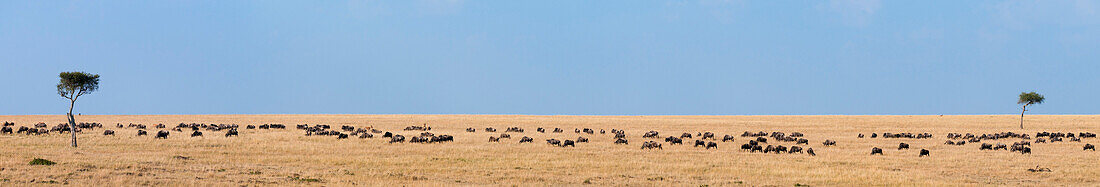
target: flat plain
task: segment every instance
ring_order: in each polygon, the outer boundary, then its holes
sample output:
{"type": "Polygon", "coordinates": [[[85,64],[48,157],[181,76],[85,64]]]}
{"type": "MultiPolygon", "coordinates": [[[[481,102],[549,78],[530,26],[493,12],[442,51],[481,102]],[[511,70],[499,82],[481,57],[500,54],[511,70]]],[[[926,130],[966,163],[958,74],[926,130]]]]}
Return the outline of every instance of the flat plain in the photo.
{"type": "MultiPolygon", "coordinates": [[[[101,122],[105,127],[79,133],[80,148],[69,147],[69,134],[28,135],[0,133],[0,186],[51,184],[104,186],[137,185],[175,186],[262,186],[279,185],[340,186],[385,185],[438,186],[442,185],[603,186],[796,186],[1100,186],[1100,152],[1082,150],[1083,144],[1100,144],[1096,138],[1032,145],[1032,155],[1000,150],[979,150],[979,142],[961,146],[945,145],[947,133],[970,133],[979,134],[1009,132],[1032,134],[1043,131],[1072,133],[1100,131],[1100,115],[1027,115],[1024,129],[1019,129],[1019,116],[1005,115],[931,116],[546,116],[500,115],[85,115],[77,117],[78,122],[101,122]],[[433,128],[428,132],[455,136],[454,142],[434,143],[390,143],[379,134],[367,139],[354,137],[339,140],[331,136],[305,136],[304,130],[294,129],[297,124],[327,124],[338,130],[342,126],[369,127],[408,136],[419,134],[424,131],[403,131],[404,127],[425,124],[433,128]],[[740,135],[745,132],[802,132],[811,143],[801,146],[815,149],[817,155],[752,153],[739,148],[751,139],[740,135]],[[137,136],[135,128],[116,128],[117,124],[139,123],[147,125],[151,134],[159,130],[152,125],[163,124],[172,127],[180,123],[239,124],[239,137],[224,137],[224,132],[204,131],[205,137],[190,137],[191,130],[175,131],[166,139],[155,139],[151,136],[137,136]],[[696,138],[685,139],[685,145],[669,145],[659,139],[642,138],[643,132],[660,131],[661,137],[678,136],[683,133],[713,132],[720,138],[728,134],[736,137],[733,142],[718,142],[718,150],[691,146],[696,138]],[[858,138],[857,134],[885,133],[931,133],[935,137],[926,139],[890,138],[858,138]],[[587,137],[592,141],[573,147],[548,146],[546,139],[573,139],[587,137]],[[487,138],[501,135],[507,127],[525,128],[523,133],[510,132],[511,138],[492,143],[487,138]],[[629,145],[614,144],[611,129],[625,129],[629,145]],[[267,123],[286,124],[288,129],[244,129],[244,125],[258,125],[267,123]],[[664,149],[642,150],[641,143],[650,140],[662,142],[664,149]],[[48,166],[27,164],[35,157],[58,162],[48,166]],[[564,133],[536,132],[537,127],[565,129],[564,133]],[[884,149],[884,155],[869,155],[872,146],[884,149]],[[595,134],[574,133],[581,128],[595,128],[595,134]],[[1051,172],[1028,172],[1036,166],[1050,168],[1051,172]],[[917,157],[920,149],[930,149],[930,157],[917,157]],[[534,143],[518,143],[523,136],[534,138],[534,143]],[[898,150],[898,143],[909,143],[912,149],[898,150]],[[103,130],[116,130],[116,136],[103,136],[103,130]],[[837,141],[835,146],[822,146],[825,139],[837,141]],[[500,129],[495,133],[484,132],[485,127],[500,129]],[[466,132],[465,128],[476,128],[477,132],[466,132]]],[[[25,116],[0,116],[0,121],[15,121],[17,127],[43,122],[53,126],[66,121],[62,115],[29,115],[25,116]]],[[[1019,138],[981,141],[1010,144],[1019,138]]],[[[789,146],[795,142],[768,142],[789,146]]]]}

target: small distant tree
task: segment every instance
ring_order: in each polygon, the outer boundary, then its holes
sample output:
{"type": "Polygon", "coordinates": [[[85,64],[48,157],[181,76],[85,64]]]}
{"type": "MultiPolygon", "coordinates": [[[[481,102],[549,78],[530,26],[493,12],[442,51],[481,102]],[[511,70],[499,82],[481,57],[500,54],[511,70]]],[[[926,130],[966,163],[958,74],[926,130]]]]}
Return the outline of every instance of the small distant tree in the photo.
{"type": "Polygon", "coordinates": [[[72,113],[76,101],[80,96],[91,93],[97,90],[100,76],[96,74],[92,74],[84,72],[63,72],[59,74],[60,80],[56,87],[57,87],[57,93],[62,97],[70,100],[70,108],[67,114],[70,127],[70,132],[72,135],[72,147],[77,147],[76,130],[77,132],[76,121],[72,113]]]}
{"type": "Polygon", "coordinates": [[[1023,129],[1023,124],[1024,114],[1027,110],[1027,106],[1034,104],[1041,104],[1045,99],[1043,95],[1038,94],[1035,92],[1022,92],[1019,96],[1018,104],[1023,104],[1022,108],[1020,124],[1021,129],[1023,129]]]}

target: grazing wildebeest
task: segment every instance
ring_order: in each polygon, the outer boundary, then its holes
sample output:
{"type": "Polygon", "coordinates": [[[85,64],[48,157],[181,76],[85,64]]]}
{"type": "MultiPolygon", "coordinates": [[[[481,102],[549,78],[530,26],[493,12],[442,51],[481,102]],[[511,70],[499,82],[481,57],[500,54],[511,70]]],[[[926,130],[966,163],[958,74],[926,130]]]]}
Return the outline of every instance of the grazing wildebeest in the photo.
{"type": "Polygon", "coordinates": [[[955,142],[951,141],[952,140],[948,140],[944,143],[947,145],[955,145],[955,142]]]}
{"type": "Polygon", "coordinates": [[[816,156],[816,155],[812,148],[807,148],[807,151],[806,151],[808,155],[812,156],[816,156]]]}
{"type": "Polygon", "coordinates": [[[701,139],[716,139],[714,138],[715,134],[711,132],[706,132],[702,134],[701,139]]]}
{"type": "Polygon", "coordinates": [[[369,133],[361,133],[359,136],[359,138],[364,139],[369,138],[373,138],[373,134],[369,133]]]}
{"type": "Polygon", "coordinates": [[[905,149],[909,149],[910,145],[909,147],[909,144],[905,143],[900,143],[898,149],[898,150],[905,149]]]}
{"type": "Polygon", "coordinates": [[[202,131],[194,131],[191,135],[191,137],[202,136],[204,135],[200,132],[202,131]]]}
{"type": "Polygon", "coordinates": [[[693,147],[706,146],[706,143],[704,141],[700,140],[695,140],[695,143],[693,147]]]}
{"type": "Polygon", "coordinates": [[[613,143],[618,144],[627,144],[628,146],[628,142],[627,140],[622,138],[619,138],[613,143]]]}
{"type": "Polygon", "coordinates": [[[227,137],[234,136],[238,136],[238,131],[235,129],[230,129],[230,131],[229,129],[225,135],[227,137]]]}
{"type": "Polygon", "coordinates": [[[548,138],[547,143],[551,145],[559,146],[561,145],[561,141],[559,140],[553,139],[549,139],[548,138]]]}
{"type": "Polygon", "coordinates": [[[497,129],[493,128],[489,127],[491,128],[485,128],[485,131],[488,132],[496,132],[496,130],[497,129]]]}
{"type": "Polygon", "coordinates": [[[111,136],[115,135],[115,132],[112,130],[105,130],[103,135],[111,135],[111,136]]]}
{"type": "Polygon", "coordinates": [[[13,129],[11,127],[5,126],[1,128],[0,129],[0,133],[11,134],[12,134],[13,129]]]}
{"type": "Polygon", "coordinates": [[[472,128],[468,128],[467,127],[466,132],[476,132],[476,129],[472,128]]]}
{"type": "Polygon", "coordinates": [[[796,144],[807,144],[808,146],[808,140],[806,139],[798,139],[796,144]]]}
{"type": "Polygon", "coordinates": [[[670,136],[665,139],[665,141],[670,143],[670,145],[675,144],[682,144],[682,139],[670,136]]]}
{"type": "Polygon", "coordinates": [[[741,147],[742,150],[751,150],[753,146],[754,145],[747,144],[743,144],[741,147]]]}
{"type": "Polygon", "coordinates": [[[706,146],[706,149],[708,149],[712,148],[717,149],[718,147],[717,143],[715,142],[708,142],[706,146]]]}
{"type": "Polygon", "coordinates": [[[383,138],[391,137],[394,135],[390,132],[385,132],[383,136],[383,138]]]}
{"type": "Polygon", "coordinates": [[[564,140],[561,146],[562,147],[571,146],[575,147],[575,142],[572,140],[564,140]]]}
{"type": "Polygon", "coordinates": [[[587,128],[585,128],[581,130],[583,131],[581,132],[584,132],[588,134],[594,134],[595,131],[591,129],[587,128]]]}
{"type": "Polygon", "coordinates": [[[490,136],[488,141],[491,142],[499,142],[500,138],[498,137],[490,136]]]}
{"type": "Polygon", "coordinates": [[[523,136],[519,142],[520,143],[529,143],[533,142],[533,139],[529,137],[525,136],[524,137],[523,136]]]}
{"type": "Polygon", "coordinates": [[[615,133],[615,134],[614,138],[619,139],[623,139],[625,138],[625,134],[623,133],[615,133]]]}
{"type": "Polygon", "coordinates": [[[760,143],[767,143],[767,139],[763,137],[757,137],[757,140],[756,141],[760,143]]]}
{"type": "Polygon", "coordinates": [[[876,133],[872,133],[871,138],[877,138],[878,135],[876,133]]]}
{"type": "Polygon", "coordinates": [[[993,145],[991,144],[986,143],[982,143],[980,147],[980,150],[993,150],[993,145]]]}
{"type": "Polygon", "coordinates": [[[19,134],[25,133],[31,129],[27,127],[23,127],[21,126],[17,131],[16,133],[21,133],[19,134]]]}
{"type": "Polygon", "coordinates": [[[775,148],[775,152],[776,154],[781,153],[783,153],[787,152],[787,147],[781,145],[777,145],[775,148]]]}
{"type": "Polygon", "coordinates": [[[643,142],[642,149],[655,149],[653,148],[661,149],[663,150],[662,146],[660,143],[653,141],[649,141],[644,143],[643,142]]]}
{"type": "Polygon", "coordinates": [[[607,132],[603,129],[601,129],[600,132],[600,134],[604,134],[607,132]]]}
{"type": "Polygon", "coordinates": [[[575,141],[578,143],[582,143],[590,141],[587,139],[589,138],[581,137],[577,137],[579,138],[575,141]]]}
{"type": "Polygon", "coordinates": [[[763,153],[767,153],[771,152],[776,151],[776,150],[775,146],[771,145],[768,145],[765,149],[764,147],[763,153]]]}
{"type": "Polygon", "coordinates": [[[1002,143],[997,143],[995,147],[993,148],[994,150],[999,149],[1007,150],[1007,145],[1002,143]]]}
{"type": "Polygon", "coordinates": [[[787,152],[790,154],[797,153],[795,152],[799,153],[802,153],[802,148],[798,146],[791,146],[789,151],[787,152]]]}
{"type": "Polygon", "coordinates": [[[400,143],[405,141],[405,137],[402,135],[393,135],[390,140],[389,143],[400,143]]]}
{"type": "Polygon", "coordinates": [[[147,132],[144,130],[138,130],[137,132],[137,136],[142,136],[147,135],[147,132]]]}
{"type": "Polygon", "coordinates": [[[506,138],[510,139],[510,135],[508,134],[502,134],[501,133],[500,138],[506,138]]]}
{"type": "Polygon", "coordinates": [[[1091,150],[1095,151],[1095,146],[1091,144],[1085,144],[1083,150],[1091,150]]]}
{"type": "Polygon", "coordinates": [[[689,133],[684,133],[679,137],[682,138],[692,138],[692,135],[689,133]]]}
{"type": "Polygon", "coordinates": [[[563,130],[559,128],[555,128],[552,132],[553,133],[562,133],[563,131],[563,130]]]}
{"type": "Polygon", "coordinates": [[[650,132],[646,132],[643,136],[643,138],[658,138],[659,134],[657,131],[648,131],[650,132]]]}
{"type": "Polygon", "coordinates": [[[871,153],[871,155],[877,154],[881,155],[883,154],[882,149],[875,147],[873,147],[871,153]]]}
{"type": "Polygon", "coordinates": [[[537,132],[544,133],[545,133],[545,129],[541,127],[538,127],[537,130],[537,132]]]}
{"type": "Polygon", "coordinates": [[[729,134],[725,135],[724,136],[722,140],[722,142],[727,142],[727,141],[731,142],[734,141],[734,136],[728,135],[729,134]]]}
{"type": "Polygon", "coordinates": [[[835,146],[836,142],[831,140],[825,140],[823,143],[824,146],[835,146]]]}
{"type": "MultiPolygon", "coordinates": [[[[163,139],[167,139],[169,132],[167,131],[165,131],[161,130],[163,131],[158,131],[155,137],[155,139],[158,138],[163,139]]],[[[144,131],[139,131],[139,133],[142,133],[144,131]]]]}
{"type": "Polygon", "coordinates": [[[926,149],[921,149],[921,150],[918,157],[930,156],[929,151],[926,149]]]}
{"type": "Polygon", "coordinates": [[[248,125],[247,124],[246,129],[254,129],[257,127],[253,125],[248,125]]]}
{"type": "Polygon", "coordinates": [[[860,138],[864,138],[864,136],[861,132],[860,135],[859,133],[857,137],[860,138]]]}
{"type": "Polygon", "coordinates": [[[349,137],[348,134],[340,133],[338,134],[337,135],[337,139],[347,139],[349,137]]]}

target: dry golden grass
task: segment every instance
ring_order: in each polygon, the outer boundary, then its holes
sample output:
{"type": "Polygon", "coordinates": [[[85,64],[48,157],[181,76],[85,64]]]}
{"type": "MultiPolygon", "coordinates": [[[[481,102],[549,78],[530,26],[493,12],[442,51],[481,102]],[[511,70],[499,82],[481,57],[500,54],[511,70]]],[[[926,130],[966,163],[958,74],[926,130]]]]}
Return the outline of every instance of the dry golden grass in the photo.
{"type": "MultiPolygon", "coordinates": [[[[953,146],[943,145],[948,132],[994,133],[1007,131],[1032,134],[1039,131],[1080,132],[1100,132],[1100,116],[1028,116],[1026,130],[1018,129],[1018,116],[1001,115],[987,116],[521,116],[499,115],[144,115],[140,116],[78,116],[78,121],[103,123],[109,129],[117,131],[117,136],[101,136],[103,128],[80,134],[81,148],[68,147],[68,135],[51,134],[46,136],[0,135],[0,186],[52,183],[101,186],[140,185],[190,186],[195,185],[318,185],[335,186],[358,185],[559,185],[698,186],[790,186],[798,184],[817,186],[955,186],[1020,185],[1091,186],[1100,183],[1100,152],[1082,151],[1084,143],[1099,144],[1096,138],[1075,142],[1035,144],[1031,156],[1004,151],[978,151],[978,144],[953,146]],[[301,123],[373,127],[406,135],[420,132],[399,130],[407,126],[426,123],[433,127],[432,133],[455,135],[456,142],[438,144],[386,143],[384,138],[338,140],[333,137],[305,136],[293,126],[301,123]],[[239,137],[225,138],[222,132],[206,132],[206,137],[188,138],[189,130],[174,132],[168,140],[154,140],[151,136],[135,137],[136,129],[114,128],[115,123],[165,124],[171,126],[182,122],[250,124],[279,123],[289,125],[285,130],[241,130],[239,137]],[[739,145],[749,140],[738,136],[742,131],[804,132],[819,156],[813,157],[802,154],[764,154],[739,151],[739,145]],[[721,143],[718,150],[693,149],[688,139],[683,146],[664,145],[665,150],[640,150],[641,134],[655,129],[665,136],[706,131],[737,136],[735,143],[721,143]],[[931,139],[857,139],[856,134],[872,132],[929,132],[936,136],[931,139]],[[573,128],[626,129],[631,145],[614,145],[610,134],[583,135],[574,133],[573,128]],[[589,137],[593,143],[582,143],[573,148],[553,147],[545,144],[545,138],[574,139],[580,136],[589,137]],[[488,144],[487,139],[512,126],[524,127],[527,133],[510,133],[514,138],[488,144]],[[32,166],[27,163],[34,158],[44,158],[59,163],[51,166],[32,166]],[[566,133],[537,133],[535,127],[564,128],[566,133]],[[1032,173],[1025,170],[1038,165],[1051,168],[1050,173],[1032,173]],[[868,156],[871,147],[884,148],[884,156],[868,156]],[[911,143],[913,149],[900,151],[895,149],[899,142],[911,143]],[[823,147],[820,143],[827,138],[837,141],[839,146],[823,147]],[[535,137],[534,144],[518,144],[519,137],[535,137]],[[931,157],[917,158],[921,148],[932,150],[931,157]],[[498,133],[484,133],[483,127],[495,127],[498,133]],[[477,133],[463,132],[466,127],[479,128],[477,133]]],[[[52,126],[64,122],[64,116],[0,116],[0,121],[12,121],[24,126],[44,121],[52,126]]],[[[1019,139],[987,141],[1009,143],[1019,139]]]]}

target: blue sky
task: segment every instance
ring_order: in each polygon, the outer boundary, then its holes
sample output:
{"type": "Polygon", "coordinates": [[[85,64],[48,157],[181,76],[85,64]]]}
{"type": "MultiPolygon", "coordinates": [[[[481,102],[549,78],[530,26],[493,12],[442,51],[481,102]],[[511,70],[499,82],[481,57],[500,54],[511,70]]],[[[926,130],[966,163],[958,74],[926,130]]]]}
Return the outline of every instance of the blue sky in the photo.
{"type": "Polygon", "coordinates": [[[101,90],[78,100],[76,111],[86,114],[534,114],[637,115],[965,114],[1019,114],[1016,96],[1023,91],[1037,91],[1047,96],[1047,102],[1030,110],[1037,114],[1100,114],[1100,73],[1100,1],[733,1],[503,1],[411,0],[401,1],[0,1],[0,114],[64,114],[68,102],[54,93],[58,71],[84,71],[102,74],[101,90]]]}

